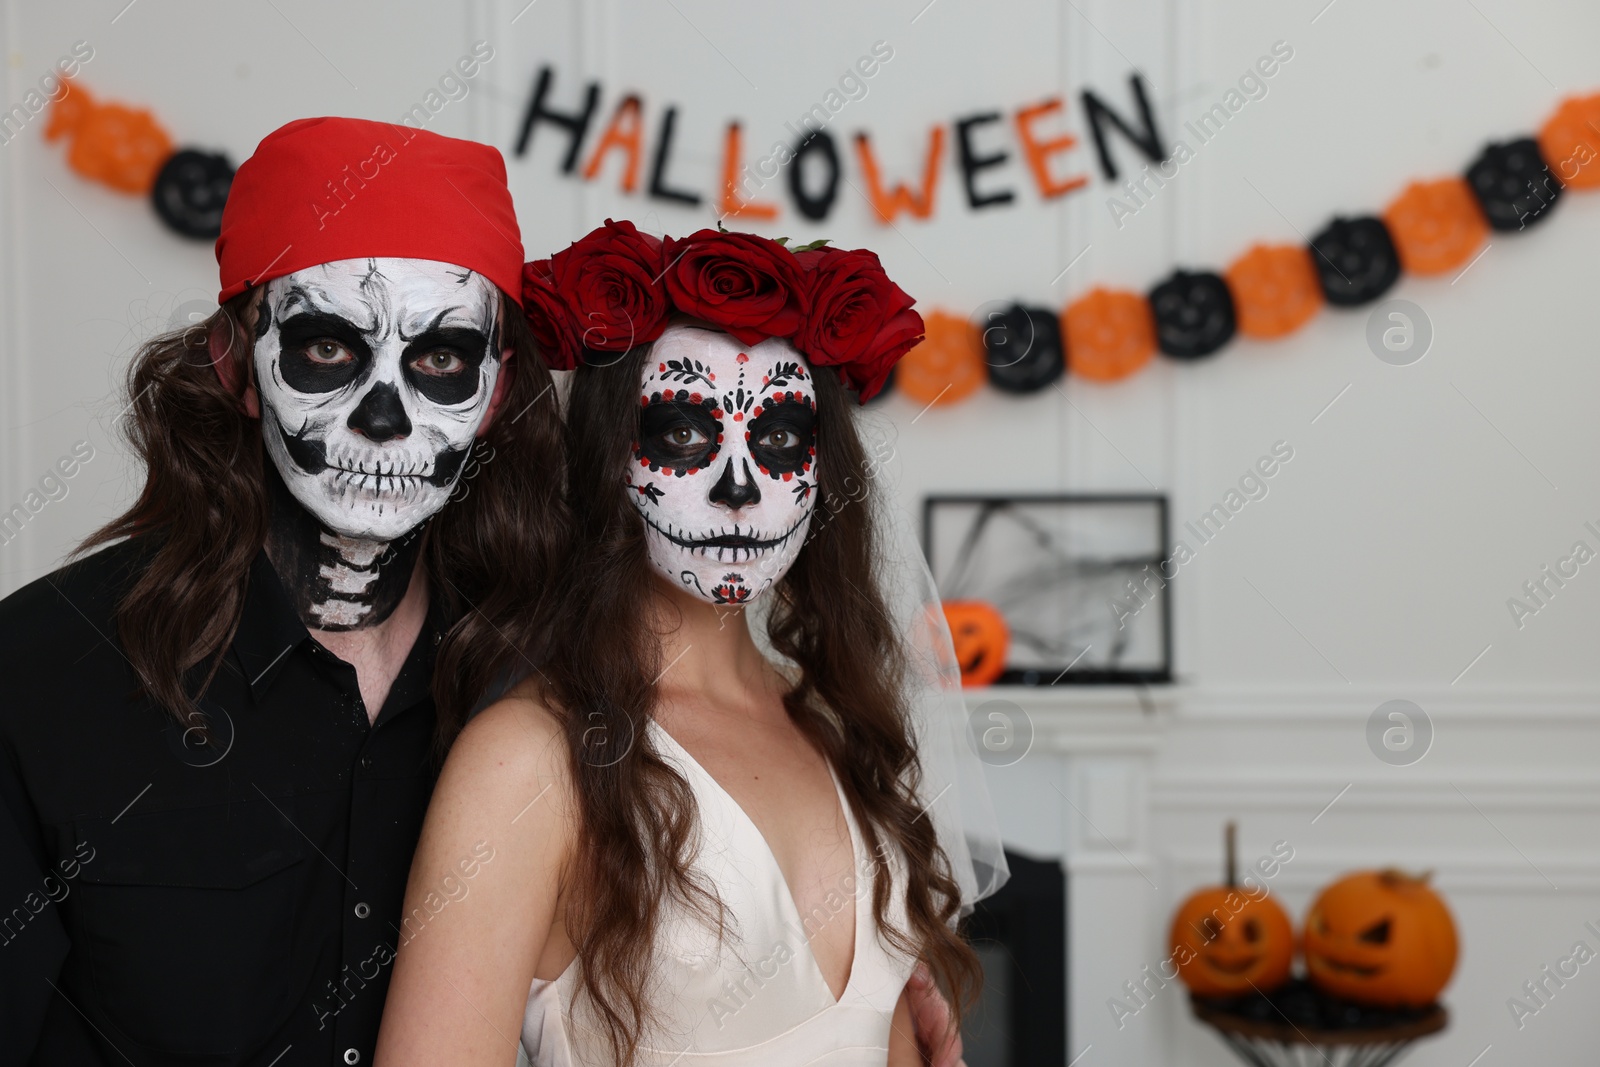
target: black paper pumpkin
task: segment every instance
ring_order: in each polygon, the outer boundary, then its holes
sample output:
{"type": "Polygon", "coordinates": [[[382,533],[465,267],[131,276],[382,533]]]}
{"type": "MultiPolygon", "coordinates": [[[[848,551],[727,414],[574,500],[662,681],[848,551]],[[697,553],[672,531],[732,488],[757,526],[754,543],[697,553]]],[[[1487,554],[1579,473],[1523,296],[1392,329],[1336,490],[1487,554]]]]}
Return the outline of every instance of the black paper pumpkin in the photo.
{"type": "Polygon", "coordinates": [[[183,149],[174,153],[161,168],[155,179],[151,194],[154,208],[161,219],[178,234],[197,239],[214,239],[220,234],[222,213],[235,171],[224,155],[206,153],[192,149],[183,149]]]}
{"type": "Polygon", "coordinates": [[[1539,220],[1553,207],[1561,192],[1561,184],[1550,171],[1534,139],[1524,138],[1500,144],[1490,143],[1466,172],[1466,179],[1493,230],[1516,231],[1539,220]]]}
{"type": "Polygon", "coordinates": [[[1377,217],[1359,217],[1354,219],[1336,218],[1323,230],[1311,239],[1312,256],[1324,295],[1330,304],[1348,306],[1363,304],[1378,298],[1396,282],[1400,273],[1398,253],[1385,224],[1377,217]]]}
{"type": "Polygon", "coordinates": [[[1148,298],[1156,323],[1157,341],[1161,351],[1170,357],[1183,360],[1197,359],[1214,353],[1232,338],[1236,329],[1235,310],[1231,294],[1224,279],[1216,273],[1178,270],[1151,290],[1148,298]]]}
{"type": "Polygon", "coordinates": [[[984,349],[988,378],[997,389],[1014,394],[1030,393],[1043,388],[1060,378],[1065,370],[1059,316],[1053,311],[1013,304],[1001,310],[985,314],[978,324],[984,349]]]}

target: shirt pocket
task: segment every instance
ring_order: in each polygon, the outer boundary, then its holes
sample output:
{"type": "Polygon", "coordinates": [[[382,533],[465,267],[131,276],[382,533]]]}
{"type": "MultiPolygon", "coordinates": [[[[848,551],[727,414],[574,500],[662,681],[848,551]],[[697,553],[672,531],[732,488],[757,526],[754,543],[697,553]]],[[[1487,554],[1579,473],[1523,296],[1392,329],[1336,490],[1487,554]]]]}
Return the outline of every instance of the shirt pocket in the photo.
{"type": "Polygon", "coordinates": [[[78,821],[73,828],[81,870],[73,941],[105,1016],[130,1040],[152,1051],[194,1055],[234,1053],[249,1050],[280,1028],[305,991],[296,983],[292,964],[297,900],[305,889],[297,867],[304,861],[305,842],[292,823],[292,799],[280,798],[78,821]]]}

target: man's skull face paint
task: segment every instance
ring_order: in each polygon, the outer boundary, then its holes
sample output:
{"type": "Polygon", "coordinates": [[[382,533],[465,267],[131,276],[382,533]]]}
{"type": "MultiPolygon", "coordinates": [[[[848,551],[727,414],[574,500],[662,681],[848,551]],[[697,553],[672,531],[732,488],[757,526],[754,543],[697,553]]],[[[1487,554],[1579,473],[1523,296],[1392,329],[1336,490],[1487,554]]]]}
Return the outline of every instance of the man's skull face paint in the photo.
{"type": "Polygon", "coordinates": [[[393,540],[418,526],[446,503],[487,410],[501,366],[495,340],[499,298],[494,285],[471,270],[433,261],[384,258],[337,261],[302,270],[266,283],[254,354],[266,449],[295,499],[335,534],[379,541],[393,540]]]}
{"type": "Polygon", "coordinates": [[[816,407],[810,367],[791,345],[776,338],[748,348],[723,332],[674,324],[655,343],[642,380],[638,429],[628,490],[645,521],[651,566],[668,580],[711,603],[746,603],[784,575],[803,544],[816,499],[816,407]]]}

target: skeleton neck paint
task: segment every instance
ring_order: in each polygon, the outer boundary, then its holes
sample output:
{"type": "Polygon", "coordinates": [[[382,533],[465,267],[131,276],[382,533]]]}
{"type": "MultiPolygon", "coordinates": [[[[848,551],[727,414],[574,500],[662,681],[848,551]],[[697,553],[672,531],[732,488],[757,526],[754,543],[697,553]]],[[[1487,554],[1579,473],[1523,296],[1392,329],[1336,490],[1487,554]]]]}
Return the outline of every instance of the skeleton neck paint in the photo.
{"type": "Polygon", "coordinates": [[[423,540],[425,524],[391,543],[351,537],[331,532],[295,499],[275,469],[267,471],[271,508],[266,550],[303,623],[311,630],[340,631],[368,628],[382,623],[394,612],[407,592],[423,540]]]}
{"type": "Polygon", "coordinates": [[[697,326],[672,325],[655,342],[642,380],[638,430],[628,488],[645,521],[649,559],[656,572],[699,598],[715,604],[746,604],[787,573],[803,544],[814,507],[816,409],[809,365],[789,343],[775,338],[747,348],[725,333],[697,326]]]}
{"type": "Polygon", "coordinates": [[[489,406],[501,365],[496,342],[498,291],[482,277],[464,268],[423,260],[363,259],[323,264],[267,282],[258,309],[254,361],[265,445],[275,470],[268,552],[309,628],[346,631],[377,625],[392,613],[409,586],[425,522],[447,502],[489,406]]]}

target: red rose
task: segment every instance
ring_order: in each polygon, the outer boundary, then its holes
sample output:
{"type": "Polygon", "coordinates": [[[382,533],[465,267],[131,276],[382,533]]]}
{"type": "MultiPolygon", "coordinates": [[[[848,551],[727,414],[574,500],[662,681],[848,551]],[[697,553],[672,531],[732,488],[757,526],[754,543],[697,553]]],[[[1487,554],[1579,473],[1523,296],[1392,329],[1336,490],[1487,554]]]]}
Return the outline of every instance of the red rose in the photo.
{"type": "Polygon", "coordinates": [[[814,364],[835,366],[845,381],[856,389],[863,403],[880,391],[894,364],[924,336],[923,318],[913,308],[914,300],[889,279],[876,255],[868,250],[842,250],[825,248],[799,253],[797,259],[807,270],[812,309],[793,343],[814,364]]]}
{"type": "Polygon", "coordinates": [[[748,346],[772,337],[789,338],[796,332],[810,307],[803,273],[793,254],[774,241],[753,234],[717,231],[706,229],[681,240],[669,240],[664,250],[666,287],[676,310],[714,324],[748,346]]]}
{"type": "Polygon", "coordinates": [[[549,259],[524,264],[522,289],[524,314],[540,353],[549,367],[559,370],[570,370],[576,367],[581,357],[580,332],[575,315],[555,287],[552,279],[549,259]]]}
{"type": "Polygon", "coordinates": [[[656,339],[664,329],[671,309],[665,286],[661,283],[662,243],[658,238],[639,232],[632,222],[610,220],[550,259],[554,287],[576,314],[581,333],[580,346],[593,351],[620,352],[656,339]]]}

